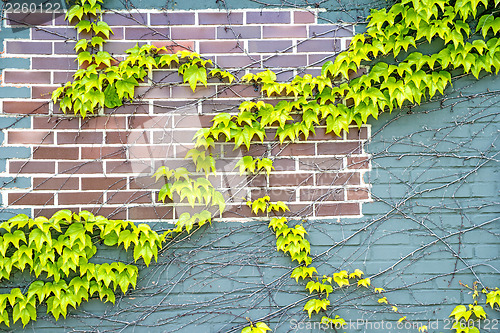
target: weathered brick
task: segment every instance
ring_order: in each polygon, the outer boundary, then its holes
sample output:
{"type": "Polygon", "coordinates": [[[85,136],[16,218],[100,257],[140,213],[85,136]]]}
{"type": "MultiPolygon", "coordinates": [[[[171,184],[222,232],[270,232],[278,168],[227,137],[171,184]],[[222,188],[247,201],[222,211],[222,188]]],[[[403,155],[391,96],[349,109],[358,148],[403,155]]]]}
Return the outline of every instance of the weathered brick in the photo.
{"type": "Polygon", "coordinates": [[[152,197],[150,191],[125,191],[122,190],[114,192],[112,191],[107,192],[107,197],[106,204],[118,204],[141,203],[152,203],[152,197]]]}
{"type": "Polygon", "coordinates": [[[8,193],[8,201],[9,205],[22,205],[37,206],[54,205],[54,194],[50,193],[8,193]]]}
{"type": "Polygon", "coordinates": [[[217,39],[246,39],[261,38],[262,33],[260,26],[244,26],[240,27],[226,26],[218,26],[217,29],[217,39]]]}
{"type": "Polygon", "coordinates": [[[203,53],[243,53],[243,49],[244,45],[238,41],[200,41],[199,44],[200,52],[203,53]]]}
{"type": "Polygon", "coordinates": [[[150,24],[153,25],[194,25],[195,21],[195,12],[166,12],[164,13],[150,13],[150,24]]]}
{"type": "Polygon", "coordinates": [[[160,40],[169,39],[170,33],[170,28],[146,27],[126,27],[125,30],[125,39],[130,40],[160,40]]]}
{"type": "Polygon", "coordinates": [[[57,136],[57,143],[60,144],[101,144],[103,141],[103,132],[60,132],[57,136]]]}
{"type": "Polygon", "coordinates": [[[305,25],[285,25],[281,26],[264,25],[263,28],[263,38],[302,38],[307,37],[307,30],[305,25]]]}
{"type": "Polygon", "coordinates": [[[280,173],[272,172],[269,177],[269,187],[294,186],[308,186],[314,184],[314,177],[312,173],[280,173]]]}
{"type": "Polygon", "coordinates": [[[98,161],[91,161],[87,162],[58,162],[58,173],[63,174],[99,174],[103,173],[103,163],[98,161]]]}
{"type": "Polygon", "coordinates": [[[49,110],[49,102],[29,101],[3,101],[3,113],[22,114],[48,114],[49,110]]]}
{"type": "Polygon", "coordinates": [[[193,39],[197,40],[202,39],[215,39],[216,31],[215,27],[171,27],[171,38],[175,40],[188,40],[193,39]]]}
{"type": "Polygon", "coordinates": [[[79,178],[75,177],[63,177],[65,178],[57,177],[53,177],[49,178],[43,177],[44,178],[33,177],[33,190],[52,190],[56,191],[65,190],[79,190],[79,178]]]}
{"type": "Polygon", "coordinates": [[[360,172],[342,172],[340,173],[320,173],[316,175],[316,185],[322,186],[323,185],[337,186],[350,185],[360,185],[360,172]]]}
{"type": "Polygon", "coordinates": [[[292,42],[288,40],[257,40],[248,42],[249,52],[262,53],[290,52],[292,52],[292,42]]]}
{"type": "Polygon", "coordinates": [[[122,146],[118,147],[109,147],[103,146],[105,147],[81,147],[81,158],[84,159],[126,159],[126,147],[122,146]]]}
{"type": "Polygon", "coordinates": [[[248,11],[246,14],[246,24],[265,24],[286,23],[291,23],[290,11],[263,11],[255,12],[248,11]]]}
{"type": "Polygon", "coordinates": [[[361,153],[361,142],[338,142],[318,143],[317,146],[317,151],[318,155],[338,155],[357,154],[361,153]]]}
{"type": "Polygon", "coordinates": [[[9,172],[14,174],[17,173],[45,173],[54,174],[55,170],[55,162],[29,161],[22,161],[10,160],[9,163],[9,172]]]}
{"type": "Polygon", "coordinates": [[[127,178],[113,177],[107,177],[100,175],[102,176],[90,177],[82,177],[81,182],[82,190],[97,190],[101,191],[114,190],[122,190],[126,189],[127,185],[127,178]]]}
{"type": "Polygon", "coordinates": [[[12,54],[52,54],[52,42],[25,41],[5,41],[7,53],[12,54]]]}
{"type": "Polygon", "coordinates": [[[35,147],[33,150],[33,159],[43,159],[64,160],[75,160],[79,159],[79,147],[35,147]]]}
{"type": "Polygon", "coordinates": [[[152,205],[154,206],[148,206],[132,207],[128,209],[128,219],[133,220],[140,220],[173,219],[173,208],[164,206],[152,205]]]}
{"type": "Polygon", "coordinates": [[[307,188],[305,189],[300,189],[300,200],[303,201],[341,201],[345,200],[344,197],[344,189],[334,188],[327,189],[313,188],[307,188]]]}
{"type": "Polygon", "coordinates": [[[316,204],[316,216],[334,216],[359,215],[361,214],[360,205],[359,203],[323,203],[319,204],[316,204]]]}
{"type": "Polygon", "coordinates": [[[199,24],[204,25],[239,25],[243,24],[243,12],[199,12],[198,15],[198,20],[199,24]]]}
{"type": "Polygon", "coordinates": [[[295,24],[300,24],[315,23],[315,19],[316,15],[313,13],[308,11],[295,11],[294,13],[293,11],[294,23],[295,24]]]}
{"type": "Polygon", "coordinates": [[[52,132],[42,131],[17,131],[13,130],[8,132],[8,144],[28,144],[33,145],[46,144],[50,144],[54,143],[54,135],[52,132]]]}
{"type": "Polygon", "coordinates": [[[58,192],[58,201],[59,205],[92,204],[102,204],[104,200],[103,199],[103,192],[98,192],[81,191],[77,192],[58,192]]]}
{"type": "Polygon", "coordinates": [[[343,26],[327,24],[328,25],[313,25],[309,26],[309,37],[329,38],[336,37],[353,37],[353,26],[343,26]]]}
{"type": "Polygon", "coordinates": [[[5,83],[9,83],[32,84],[49,84],[51,81],[51,73],[47,71],[27,71],[9,70],[5,70],[3,78],[5,83]]]}

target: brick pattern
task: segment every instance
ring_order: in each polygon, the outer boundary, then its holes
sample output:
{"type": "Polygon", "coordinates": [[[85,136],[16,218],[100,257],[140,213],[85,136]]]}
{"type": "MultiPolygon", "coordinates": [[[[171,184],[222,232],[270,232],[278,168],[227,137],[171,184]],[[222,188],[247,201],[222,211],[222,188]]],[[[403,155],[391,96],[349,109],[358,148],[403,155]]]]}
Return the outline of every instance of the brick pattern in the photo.
{"type": "MultiPolygon", "coordinates": [[[[194,94],[173,69],[157,70],[136,91],[138,102],[111,110],[98,117],[85,119],[64,115],[50,101],[51,90],[69,80],[76,67],[73,49],[77,35],[56,13],[52,19],[31,14],[29,23],[43,20],[44,26],[31,26],[31,40],[5,40],[3,57],[28,57],[32,66],[28,69],[4,69],[1,86],[28,86],[31,90],[31,99],[6,98],[0,101],[1,117],[28,115],[30,129],[4,128],[3,147],[30,147],[30,158],[10,158],[1,177],[30,177],[31,185],[28,189],[13,187],[2,189],[2,204],[11,208],[29,209],[33,215],[49,215],[59,209],[88,210],[117,219],[168,221],[191,209],[187,204],[155,204],[161,183],[155,183],[150,175],[162,164],[173,168],[183,166],[194,172],[192,163],[183,156],[193,147],[191,139],[200,127],[210,125],[211,118],[218,112],[237,112],[237,107],[242,100],[263,97],[253,86],[238,84],[228,86],[212,78],[206,87],[199,87],[194,94]]],[[[172,53],[184,48],[198,52],[239,76],[269,68],[277,72],[280,80],[287,80],[298,74],[319,74],[322,63],[347,46],[353,34],[352,26],[318,24],[315,13],[306,11],[241,11],[227,12],[199,11],[159,13],[142,11],[133,15],[118,12],[104,14],[115,33],[104,48],[118,58],[137,43],[166,46],[172,53]]],[[[244,200],[268,194],[274,200],[285,200],[291,208],[290,215],[313,218],[356,217],[361,215],[361,204],[370,200],[369,185],[364,183],[363,176],[370,168],[369,156],[364,152],[363,143],[370,138],[370,129],[367,125],[359,130],[355,128],[339,137],[325,133],[325,127],[319,127],[311,138],[280,146],[273,139],[273,130],[269,130],[269,140],[250,149],[233,149],[233,143],[218,143],[212,152],[217,158],[217,175],[209,177],[213,184],[223,192],[228,201],[228,208],[218,216],[226,220],[245,219],[252,216],[244,200]],[[242,176],[233,168],[242,154],[275,159],[275,170],[270,175],[242,176]]],[[[7,20],[7,24],[20,25],[20,19],[7,20]]]]}

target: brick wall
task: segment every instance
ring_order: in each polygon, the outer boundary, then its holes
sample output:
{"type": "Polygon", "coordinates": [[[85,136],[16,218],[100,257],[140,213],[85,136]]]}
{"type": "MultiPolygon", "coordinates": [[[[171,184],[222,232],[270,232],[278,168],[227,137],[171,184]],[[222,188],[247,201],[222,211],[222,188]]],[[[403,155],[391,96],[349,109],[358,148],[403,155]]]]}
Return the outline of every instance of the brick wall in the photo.
{"type": "MultiPolygon", "coordinates": [[[[5,22],[6,26],[28,30],[30,38],[4,40],[3,59],[29,59],[29,69],[5,68],[2,74],[2,87],[30,88],[31,98],[4,98],[0,100],[2,121],[21,116],[25,124],[24,128],[6,127],[2,132],[4,137],[1,149],[25,150],[25,154],[9,155],[0,175],[4,181],[2,200],[4,211],[21,209],[35,216],[48,215],[59,209],[87,210],[116,219],[157,221],[172,220],[189,208],[182,204],[155,205],[158,191],[162,184],[153,182],[151,175],[158,166],[180,167],[194,167],[183,157],[192,146],[191,139],[198,128],[210,125],[210,119],[218,112],[236,112],[241,100],[263,97],[253,85],[234,84],[229,86],[211,78],[207,87],[199,87],[194,94],[189,87],[183,84],[175,69],[153,71],[146,82],[136,89],[136,103],[109,110],[97,117],[83,119],[62,114],[50,101],[51,91],[71,78],[77,67],[73,48],[78,37],[73,27],[67,25],[62,14],[10,14],[5,22]]],[[[318,24],[316,12],[292,10],[234,11],[229,13],[213,11],[160,12],[143,10],[132,15],[127,12],[106,13],[103,18],[115,32],[103,48],[118,58],[123,57],[126,49],[143,42],[166,47],[173,52],[184,49],[198,52],[239,77],[249,72],[257,72],[268,68],[276,72],[280,80],[288,80],[298,74],[319,74],[322,64],[347,46],[355,28],[350,25],[318,24]]],[[[370,135],[370,127],[354,128],[340,137],[325,133],[325,127],[318,127],[315,136],[286,145],[277,145],[271,128],[266,143],[252,146],[250,152],[234,148],[232,143],[217,143],[214,153],[217,158],[217,175],[211,177],[213,184],[222,190],[228,201],[228,207],[219,217],[230,220],[241,219],[251,216],[244,200],[268,194],[274,200],[282,200],[288,203],[294,215],[305,217],[360,217],[362,203],[370,200],[369,185],[364,183],[363,175],[370,167],[363,145],[370,135]],[[269,176],[240,176],[234,166],[241,156],[248,153],[254,156],[274,157],[276,170],[269,176]]]]}

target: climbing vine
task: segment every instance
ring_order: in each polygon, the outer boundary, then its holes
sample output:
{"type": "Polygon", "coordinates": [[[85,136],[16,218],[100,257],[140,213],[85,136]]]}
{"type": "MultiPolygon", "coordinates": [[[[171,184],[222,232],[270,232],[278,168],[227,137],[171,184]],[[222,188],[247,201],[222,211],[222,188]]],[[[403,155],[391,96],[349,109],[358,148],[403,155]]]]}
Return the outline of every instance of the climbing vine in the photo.
{"type": "MultiPolygon", "coordinates": [[[[159,201],[176,196],[192,205],[204,205],[206,209],[197,214],[182,213],[172,232],[187,232],[212,220],[211,205],[222,211],[225,205],[223,197],[208,180],[208,175],[215,172],[215,159],[211,151],[217,141],[233,142],[236,149],[267,140],[266,128],[276,128],[276,138],[281,143],[293,141],[302,136],[306,139],[315,132],[315,125],[326,124],[326,132],[341,135],[353,122],[360,126],[381,113],[432,98],[438,93],[443,94],[457,72],[474,75],[478,80],[482,71],[498,73],[500,66],[498,1],[404,0],[388,9],[372,10],[366,32],[355,36],[352,40],[349,49],[323,65],[320,76],[300,75],[288,83],[277,82],[276,74],[270,71],[245,75],[242,80],[258,87],[268,97],[289,97],[274,105],[260,101],[245,101],[240,105],[238,114],[221,113],[214,117],[211,127],[201,129],[194,138],[195,146],[186,155],[205,176],[196,177],[183,168],[172,170],[167,167],[158,168],[154,176],[166,181],[159,194],[159,201]],[[440,51],[427,54],[418,51],[423,44],[430,44],[440,51]],[[366,75],[359,72],[363,67],[370,69],[366,75]]],[[[80,39],[76,45],[78,63],[82,68],[75,73],[73,81],[54,91],[53,98],[64,112],[72,112],[83,117],[101,112],[105,108],[117,107],[134,98],[135,88],[148,77],[153,69],[175,67],[194,92],[199,83],[206,85],[209,75],[230,83],[234,81],[232,74],[217,68],[207,71],[213,64],[196,53],[182,51],[172,55],[166,47],[158,48],[152,45],[137,46],[128,50],[126,60],[119,61],[103,50],[103,46],[112,31],[102,19],[100,0],[80,0],[65,16],[71,22],[76,22],[77,32],[90,34],[89,39],[80,39]]],[[[373,287],[370,279],[359,268],[350,273],[346,270],[320,276],[310,257],[311,246],[305,237],[307,232],[300,223],[290,228],[288,219],[279,215],[289,208],[282,202],[272,202],[269,196],[247,202],[254,214],[270,217],[269,227],[276,235],[277,250],[289,255],[299,265],[292,272],[291,278],[304,280],[306,290],[313,296],[303,307],[310,317],[314,313],[325,313],[330,304],[329,295],[342,287],[372,288],[374,294],[383,293],[383,289],[373,287]]],[[[14,321],[21,319],[23,324],[36,317],[35,299],[13,290],[10,297],[5,296],[3,304],[12,306],[14,321]]],[[[270,173],[273,169],[273,159],[244,156],[237,164],[240,174],[270,173]]],[[[477,302],[477,292],[474,286],[474,305],[456,307],[451,314],[458,321],[479,320],[487,317],[477,302]]],[[[54,316],[65,315],[68,304],[73,306],[85,298],[83,294],[62,307],[60,298],[50,298],[54,316]]],[[[33,243],[31,251],[40,252],[36,242],[24,239],[25,244],[19,247],[21,230],[12,243],[21,257],[33,243]]],[[[157,236],[159,240],[149,241],[150,249],[134,258],[143,257],[147,265],[164,238],[157,236]]],[[[269,329],[265,323],[251,323],[241,332],[265,332],[269,329]]],[[[486,291],[488,304],[498,306],[498,290],[486,291]]],[[[324,315],[321,322],[341,325],[346,322],[337,315],[334,319],[324,315]]],[[[397,313],[397,306],[382,295],[376,302],[389,306],[397,313]]],[[[116,244],[100,232],[106,245],[120,244],[120,233],[113,234],[116,244]]],[[[476,327],[459,327],[453,327],[459,332],[476,332],[476,327]]],[[[99,290],[90,289],[91,281],[100,282],[89,274],[89,295],[99,290]]],[[[131,234],[136,228],[131,224],[125,227],[131,234]]],[[[121,285],[109,280],[105,287],[121,285]]],[[[135,286],[136,277],[127,284],[135,286]]],[[[41,302],[50,294],[42,294],[41,302]]],[[[400,321],[408,320],[401,314],[400,321]]],[[[81,288],[75,289],[77,295],[81,288]]]]}

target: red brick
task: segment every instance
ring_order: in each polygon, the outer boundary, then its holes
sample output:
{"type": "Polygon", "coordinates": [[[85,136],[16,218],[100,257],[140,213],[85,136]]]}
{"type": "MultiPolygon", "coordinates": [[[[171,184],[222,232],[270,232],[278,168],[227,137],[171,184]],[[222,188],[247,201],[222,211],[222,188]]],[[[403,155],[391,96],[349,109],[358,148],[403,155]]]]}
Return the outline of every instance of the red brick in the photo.
{"type": "Polygon", "coordinates": [[[126,147],[122,146],[120,147],[81,147],[81,158],[84,159],[126,159],[126,147]]]}
{"type": "Polygon", "coordinates": [[[150,133],[145,131],[132,131],[134,132],[126,131],[118,131],[114,132],[106,132],[106,137],[105,139],[107,144],[139,144],[150,143],[150,133]]]}
{"type": "Polygon", "coordinates": [[[57,138],[57,143],[60,144],[101,144],[103,141],[103,132],[59,132],[57,138]]]}
{"type": "Polygon", "coordinates": [[[313,185],[314,181],[313,173],[271,173],[269,177],[269,187],[292,186],[302,186],[313,185]]]}
{"type": "Polygon", "coordinates": [[[121,190],[126,189],[127,183],[127,177],[111,177],[99,176],[97,177],[82,177],[81,180],[82,186],[82,190],[98,190],[102,191],[113,190],[121,190]]]}
{"type": "Polygon", "coordinates": [[[213,116],[205,115],[201,115],[199,116],[175,116],[174,127],[175,128],[191,128],[210,127],[212,123],[213,116]]]}
{"type": "Polygon", "coordinates": [[[209,113],[228,112],[232,112],[236,113],[238,112],[238,108],[241,102],[239,101],[232,100],[210,99],[212,100],[207,100],[202,102],[202,113],[209,113]]]}
{"type": "Polygon", "coordinates": [[[6,44],[6,49],[8,54],[52,54],[52,42],[46,42],[24,41],[8,41],[4,43],[6,44]]]}
{"type": "Polygon", "coordinates": [[[346,189],[347,193],[347,200],[368,200],[369,198],[369,189],[367,188],[361,188],[357,189],[346,189]]]}
{"type": "Polygon", "coordinates": [[[317,143],[317,151],[318,155],[338,155],[357,154],[361,154],[361,142],[331,142],[327,143],[317,143]]]}
{"type": "Polygon", "coordinates": [[[103,167],[102,162],[93,161],[91,162],[59,162],[58,167],[58,172],[61,174],[90,174],[103,173],[103,167]]]}
{"type": "Polygon", "coordinates": [[[131,12],[123,13],[110,13],[108,12],[103,14],[102,20],[110,26],[122,26],[147,25],[147,13],[129,13],[131,12]]]}
{"type": "Polygon", "coordinates": [[[317,216],[334,216],[359,215],[361,214],[360,205],[359,203],[325,203],[323,204],[317,204],[316,213],[317,216]]]}
{"type": "Polygon", "coordinates": [[[264,53],[288,52],[292,52],[292,42],[288,40],[259,40],[255,41],[249,41],[248,44],[249,48],[249,52],[264,53]]]}
{"type": "Polygon", "coordinates": [[[153,73],[152,81],[156,84],[161,83],[183,83],[183,80],[182,75],[181,77],[175,69],[175,71],[171,70],[167,71],[161,70],[154,70],[153,73]]]}
{"type": "Polygon", "coordinates": [[[33,128],[36,129],[79,129],[79,118],[54,117],[33,117],[33,128]]]}
{"type": "Polygon", "coordinates": [[[311,39],[313,40],[297,41],[297,51],[300,52],[337,52],[341,50],[341,43],[340,39],[311,39]]]}
{"type": "Polygon", "coordinates": [[[242,43],[238,41],[200,41],[199,44],[201,54],[212,53],[243,53],[243,47],[244,47],[242,43]]]}
{"type": "Polygon", "coordinates": [[[158,101],[154,103],[153,108],[153,112],[162,114],[175,112],[176,113],[187,114],[189,113],[194,114],[198,114],[198,110],[197,103],[191,100],[175,101],[168,100],[164,101],[158,101]]]}
{"type": "Polygon", "coordinates": [[[151,165],[149,161],[107,161],[106,166],[106,173],[130,173],[136,175],[142,173],[150,174],[151,170],[151,165]]]}
{"type": "Polygon", "coordinates": [[[315,14],[311,12],[305,11],[296,11],[293,13],[294,17],[294,24],[300,24],[315,23],[315,14]]]}
{"type": "Polygon", "coordinates": [[[106,115],[107,114],[124,114],[128,115],[143,114],[148,114],[149,112],[149,104],[147,103],[142,102],[138,101],[138,102],[131,104],[125,104],[121,106],[112,109],[106,108],[104,110],[106,115]]]}
{"type": "MultiPolygon", "coordinates": [[[[308,141],[317,140],[342,140],[343,138],[342,136],[338,136],[333,132],[326,133],[326,128],[324,127],[316,127],[315,130],[315,134],[311,133],[308,139],[308,141]]],[[[304,141],[304,138],[302,134],[301,133],[300,139],[304,141]]]]}
{"type": "Polygon", "coordinates": [[[37,147],[33,149],[33,159],[43,159],[64,160],[75,160],[79,159],[79,147],[37,147]]]}
{"type": "Polygon", "coordinates": [[[288,203],[287,204],[289,208],[291,210],[283,213],[279,213],[286,217],[292,217],[301,218],[311,216],[313,215],[313,204],[288,203]]]}
{"type": "Polygon", "coordinates": [[[224,144],[224,158],[230,158],[243,156],[247,156],[259,157],[266,156],[268,148],[267,145],[257,144],[251,145],[249,151],[246,147],[242,147],[234,149],[234,144],[224,144]]]}
{"type": "Polygon", "coordinates": [[[347,134],[347,139],[350,140],[367,140],[368,138],[368,128],[364,127],[360,127],[362,128],[351,128],[347,134]]]}
{"type": "Polygon", "coordinates": [[[44,29],[36,28],[31,28],[31,35],[33,40],[77,40],[77,31],[73,27],[67,26],[69,27],[49,28],[44,29]]]}
{"type": "Polygon", "coordinates": [[[254,215],[251,210],[251,208],[244,204],[241,204],[237,205],[228,205],[222,214],[222,218],[248,218],[254,216],[254,215]]]}
{"type": "Polygon", "coordinates": [[[76,42],[54,42],[54,49],[53,53],[57,55],[71,55],[75,54],[75,50],[76,42]]]}
{"type": "Polygon", "coordinates": [[[135,89],[135,96],[136,98],[145,99],[165,99],[171,97],[171,89],[169,86],[159,87],[144,86],[140,86],[135,89]]]}
{"type": "Polygon", "coordinates": [[[73,177],[65,177],[63,178],[57,177],[45,178],[47,177],[39,178],[35,177],[33,180],[33,190],[52,190],[56,191],[63,190],[79,190],[79,178],[73,177]]]}
{"type": "Polygon", "coordinates": [[[103,192],[94,192],[80,191],[78,192],[58,192],[58,201],[59,205],[66,205],[101,204],[103,203],[103,192]]]}
{"type": "Polygon", "coordinates": [[[163,115],[158,116],[134,115],[129,117],[129,129],[140,129],[163,128],[171,127],[172,117],[163,115]]]}
{"type": "Polygon", "coordinates": [[[255,200],[259,198],[263,197],[267,195],[271,198],[271,201],[275,201],[292,202],[296,201],[296,194],[297,188],[287,189],[278,188],[278,189],[274,188],[270,189],[269,188],[265,189],[255,189],[251,191],[252,200],[255,200]]]}
{"type": "Polygon", "coordinates": [[[195,99],[206,98],[214,96],[216,92],[214,86],[210,86],[206,87],[198,86],[194,93],[191,88],[187,86],[173,86],[171,94],[173,98],[178,98],[195,99]]]}
{"type": "Polygon", "coordinates": [[[285,23],[291,23],[290,15],[290,11],[261,11],[257,12],[246,12],[247,19],[246,22],[248,24],[262,24],[285,23]]]}
{"type": "Polygon", "coordinates": [[[68,71],[60,72],[56,71],[53,75],[53,83],[56,84],[64,84],[67,82],[72,80],[73,78],[74,71],[68,71]]]}
{"type": "MultiPolygon", "coordinates": [[[[6,24],[9,25],[51,25],[53,18],[52,13],[32,12],[25,13],[21,13],[7,12],[6,15],[6,24]]],[[[30,4],[28,1],[28,5],[30,4]]]]}
{"type": "Polygon", "coordinates": [[[290,143],[290,144],[274,147],[271,153],[274,156],[294,156],[315,155],[315,143],[290,143]]]}
{"type": "Polygon", "coordinates": [[[352,185],[360,185],[360,172],[342,172],[340,173],[321,173],[317,174],[316,179],[316,185],[331,185],[335,186],[352,185]]]}
{"type": "Polygon", "coordinates": [[[31,95],[32,99],[51,99],[53,91],[59,87],[57,86],[33,86],[31,89],[31,95]]]}
{"type": "Polygon", "coordinates": [[[35,174],[40,173],[44,173],[55,174],[55,162],[30,161],[19,161],[9,160],[9,173],[31,173],[35,174]]]}
{"type": "Polygon", "coordinates": [[[167,52],[163,51],[159,53],[175,53],[179,51],[188,50],[193,51],[194,49],[194,41],[183,41],[185,40],[177,42],[161,41],[154,41],[153,45],[157,46],[158,48],[163,47],[167,48],[167,52]]]}
{"type": "Polygon", "coordinates": [[[331,38],[334,37],[353,37],[353,26],[339,26],[328,24],[325,25],[313,25],[309,26],[309,37],[331,38]]]}
{"type": "Polygon", "coordinates": [[[49,114],[49,102],[27,101],[3,101],[3,113],[22,114],[49,114]]]}
{"type": "Polygon", "coordinates": [[[215,39],[216,32],[215,27],[171,27],[171,38],[174,40],[184,40],[197,39],[195,40],[204,39],[215,39]]]}
{"type": "Polygon", "coordinates": [[[305,25],[296,25],[292,26],[288,25],[278,26],[265,25],[263,28],[263,38],[303,38],[307,37],[307,31],[305,25]]]}
{"type": "Polygon", "coordinates": [[[51,73],[46,71],[26,71],[8,70],[4,70],[4,82],[7,83],[31,84],[45,84],[43,83],[49,84],[51,80],[51,73]]]}
{"type": "Polygon", "coordinates": [[[274,166],[276,171],[291,171],[295,170],[295,160],[290,158],[276,158],[273,163],[273,167],[274,166]]]}
{"type": "Polygon", "coordinates": [[[129,148],[129,159],[141,159],[162,158],[175,157],[174,146],[172,145],[162,145],[144,146],[133,146],[129,148]]]}
{"type": "Polygon", "coordinates": [[[199,24],[204,25],[239,25],[243,24],[243,12],[223,12],[202,12],[198,13],[198,20],[199,24]]]}
{"type": "Polygon", "coordinates": [[[118,204],[141,203],[152,203],[152,197],[150,191],[118,191],[114,192],[107,192],[107,197],[106,204],[118,204]]]}
{"type": "Polygon", "coordinates": [[[309,189],[300,189],[300,201],[344,201],[344,189],[338,189],[333,188],[329,189],[307,188],[309,189]]]}
{"type": "Polygon", "coordinates": [[[224,85],[217,86],[218,92],[217,97],[222,98],[241,98],[256,97],[260,97],[261,95],[260,91],[255,89],[253,85],[232,85],[228,86],[224,85]]]}
{"type": "Polygon", "coordinates": [[[111,41],[104,44],[104,51],[108,52],[112,54],[125,54],[127,49],[133,48],[136,44],[140,44],[138,45],[141,46],[145,44],[144,42],[136,43],[138,42],[124,41],[111,41]]]}
{"type": "Polygon", "coordinates": [[[263,61],[264,66],[281,68],[282,67],[292,67],[307,66],[307,55],[301,54],[278,54],[280,55],[275,55],[263,61]]]}
{"type": "Polygon", "coordinates": [[[127,218],[127,209],[124,207],[106,207],[100,206],[94,207],[96,206],[92,207],[80,207],[80,211],[81,211],[85,210],[90,212],[96,216],[100,215],[105,217],[109,219],[126,220],[127,218]]]}
{"type": "Polygon", "coordinates": [[[347,168],[352,169],[369,169],[370,167],[370,158],[368,157],[348,157],[347,160],[347,168]]]}
{"type": "Polygon", "coordinates": [[[9,205],[22,205],[37,206],[54,205],[54,194],[50,193],[8,193],[8,201],[9,205]]]}
{"type": "Polygon", "coordinates": [[[76,61],[76,57],[58,57],[60,58],[53,57],[47,58],[49,57],[32,57],[32,69],[45,69],[68,70],[78,70],[78,65],[76,61]]]}
{"type": "Polygon", "coordinates": [[[127,27],[125,30],[125,40],[162,40],[169,39],[170,33],[170,28],[166,27],[167,28],[149,27],[127,27]]]}
{"type": "MultiPolygon", "coordinates": [[[[155,131],[153,138],[153,143],[157,144],[158,143],[179,143],[188,144],[192,143],[192,140],[197,131],[198,130],[188,130],[183,129],[179,130],[168,131],[170,130],[162,131],[155,131]]],[[[177,156],[181,150],[184,150],[177,144],[177,156]]]]}
{"type": "Polygon", "coordinates": [[[13,130],[8,132],[8,144],[29,144],[33,145],[46,144],[54,144],[54,136],[53,132],[41,131],[28,131],[26,130],[16,131],[13,130]]]}
{"type": "Polygon", "coordinates": [[[261,39],[261,26],[244,26],[240,27],[226,26],[218,26],[217,29],[217,39],[261,39]]]}
{"type": "Polygon", "coordinates": [[[129,208],[128,213],[128,219],[133,220],[145,220],[168,219],[173,219],[173,207],[169,207],[156,205],[154,206],[145,206],[135,207],[129,208]]]}
{"type": "Polygon", "coordinates": [[[317,158],[299,158],[299,166],[300,170],[313,170],[318,171],[337,170],[342,169],[343,165],[343,158],[321,158],[315,157],[317,158]]]}
{"type": "Polygon", "coordinates": [[[195,12],[166,12],[164,13],[150,13],[150,24],[153,25],[194,25],[195,21],[195,12]]]}
{"type": "Polygon", "coordinates": [[[165,182],[161,177],[156,183],[155,178],[156,177],[146,176],[141,176],[137,177],[131,178],[130,183],[129,185],[130,189],[161,189],[161,188],[165,183],[165,182]]]}
{"type": "Polygon", "coordinates": [[[33,212],[35,218],[41,216],[49,218],[55,214],[57,212],[61,210],[62,209],[58,207],[56,208],[49,208],[33,209],[34,214],[33,212]]]}
{"type": "Polygon", "coordinates": [[[81,130],[82,129],[126,129],[126,117],[120,116],[113,116],[107,115],[105,116],[101,116],[89,118],[82,120],[81,130]]]}
{"type": "Polygon", "coordinates": [[[260,63],[261,59],[261,55],[257,55],[232,55],[228,56],[224,55],[217,56],[217,60],[216,61],[218,65],[224,68],[236,68],[240,69],[242,67],[261,67],[260,63]]]}

